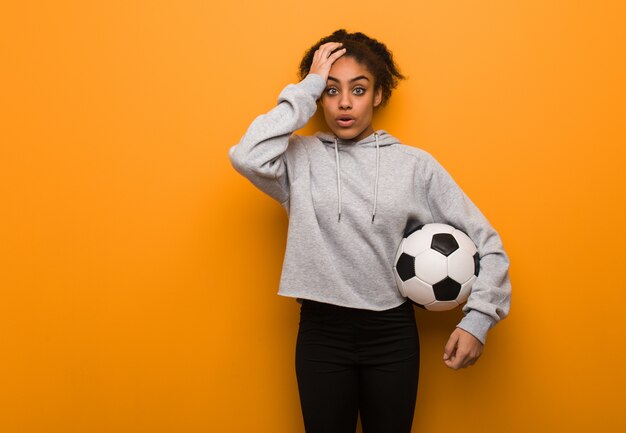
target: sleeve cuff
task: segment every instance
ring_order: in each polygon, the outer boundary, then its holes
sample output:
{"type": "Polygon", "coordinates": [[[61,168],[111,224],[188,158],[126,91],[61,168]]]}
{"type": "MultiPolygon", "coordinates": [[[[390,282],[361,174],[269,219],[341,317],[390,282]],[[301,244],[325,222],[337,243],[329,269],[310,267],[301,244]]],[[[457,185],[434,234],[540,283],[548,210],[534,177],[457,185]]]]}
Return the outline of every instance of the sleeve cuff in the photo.
{"type": "Polygon", "coordinates": [[[316,74],[309,73],[299,84],[310,94],[317,100],[320,97],[326,86],[326,81],[320,75],[316,74]]]}
{"type": "Polygon", "coordinates": [[[495,325],[496,321],[489,316],[476,310],[470,310],[464,317],[457,326],[458,327],[470,333],[478,339],[484,345],[486,341],[488,331],[495,325]]]}

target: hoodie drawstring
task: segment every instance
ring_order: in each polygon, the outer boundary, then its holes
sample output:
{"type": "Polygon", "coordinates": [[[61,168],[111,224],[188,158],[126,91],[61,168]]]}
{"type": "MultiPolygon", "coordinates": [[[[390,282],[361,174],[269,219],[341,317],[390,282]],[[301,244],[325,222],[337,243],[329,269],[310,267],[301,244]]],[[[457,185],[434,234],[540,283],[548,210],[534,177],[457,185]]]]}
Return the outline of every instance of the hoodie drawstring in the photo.
{"type": "Polygon", "coordinates": [[[379,140],[378,133],[375,132],[374,135],[375,135],[376,143],[376,174],[374,194],[374,200],[372,218],[372,223],[374,222],[375,214],[376,214],[377,198],[378,187],[379,173],[379,140]]]}
{"type": "MultiPolygon", "coordinates": [[[[340,222],[341,216],[342,199],[341,198],[341,182],[340,165],[338,147],[338,141],[336,136],[334,139],[336,160],[337,180],[338,202],[338,222],[340,222]]],[[[376,141],[376,173],[374,193],[373,207],[372,214],[372,223],[374,222],[377,206],[378,180],[379,182],[379,151],[379,140],[378,133],[375,132],[374,134],[376,141]]]]}
{"type": "Polygon", "coordinates": [[[335,137],[334,141],[335,147],[336,162],[337,178],[338,201],[338,222],[340,222],[341,214],[341,202],[342,204],[341,195],[341,185],[340,168],[338,148],[337,138],[335,137]]]}

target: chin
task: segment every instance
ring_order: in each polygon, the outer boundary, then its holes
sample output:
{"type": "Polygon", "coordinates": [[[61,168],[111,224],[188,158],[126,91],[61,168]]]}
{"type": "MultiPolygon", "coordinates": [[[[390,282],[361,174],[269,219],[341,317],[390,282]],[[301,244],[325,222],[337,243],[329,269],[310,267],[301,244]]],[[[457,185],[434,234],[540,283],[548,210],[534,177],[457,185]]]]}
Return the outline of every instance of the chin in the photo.
{"type": "Polygon", "coordinates": [[[352,132],[342,131],[336,131],[335,134],[338,138],[340,138],[344,140],[350,140],[357,136],[359,134],[350,133],[352,132]]]}
{"type": "Polygon", "coordinates": [[[345,140],[352,140],[358,136],[363,132],[361,131],[348,130],[350,129],[346,130],[334,130],[333,133],[339,138],[345,140]]]}

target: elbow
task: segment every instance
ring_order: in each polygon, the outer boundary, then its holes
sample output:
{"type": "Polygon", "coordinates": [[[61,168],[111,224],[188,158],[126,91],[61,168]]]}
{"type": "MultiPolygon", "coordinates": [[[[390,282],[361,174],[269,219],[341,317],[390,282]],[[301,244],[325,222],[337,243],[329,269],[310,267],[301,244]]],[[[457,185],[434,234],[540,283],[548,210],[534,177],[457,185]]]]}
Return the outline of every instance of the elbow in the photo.
{"type": "Polygon", "coordinates": [[[237,145],[230,147],[229,154],[229,158],[233,167],[241,174],[247,177],[257,177],[274,179],[281,174],[281,165],[279,161],[258,161],[250,156],[252,155],[243,153],[239,147],[237,145]]]}
{"type": "Polygon", "coordinates": [[[242,153],[238,145],[234,145],[229,149],[228,156],[232,166],[239,172],[243,173],[251,171],[251,167],[249,162],[242,153]]]}

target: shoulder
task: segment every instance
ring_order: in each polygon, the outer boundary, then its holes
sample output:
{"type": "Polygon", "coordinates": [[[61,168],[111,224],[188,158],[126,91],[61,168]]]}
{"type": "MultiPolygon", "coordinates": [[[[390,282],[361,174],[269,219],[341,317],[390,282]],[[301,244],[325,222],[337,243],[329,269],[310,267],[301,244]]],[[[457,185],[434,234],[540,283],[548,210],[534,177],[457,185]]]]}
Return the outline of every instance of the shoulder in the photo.
{"type": "Polygon", "coordinates": [[[389,146],[390,150],[400,155],[404,155],[408,158],[412,158],[422,163],[430,163],[437,160],[430,153],[423,149],[413,146],[401,143],[397,143],[389,146]]]}
{"type": "Polygon", "coordinates": [[[399,143],[389,146],[397,155],[401,155],[399,159],[406,161],[408,157],[414,165],[415,172],[425,181],[428,182],[434,177],[438,177],[448,174],[446,170],[438,160],[429,152],[423,149],[417,147],[399,143]]]}

